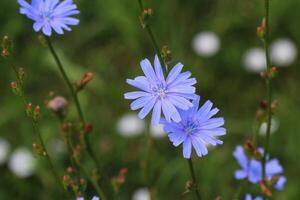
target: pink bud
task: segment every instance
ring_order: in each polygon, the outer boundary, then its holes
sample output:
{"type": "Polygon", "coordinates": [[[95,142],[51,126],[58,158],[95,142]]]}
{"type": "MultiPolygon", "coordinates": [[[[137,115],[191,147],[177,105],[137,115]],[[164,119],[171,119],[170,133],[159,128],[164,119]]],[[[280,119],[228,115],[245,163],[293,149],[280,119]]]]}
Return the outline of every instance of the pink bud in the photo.
{"type": "Polygon", "coordinates": [[[55,97],[47,103],[47,108],[48,108],[53,111],[56,112],[58,112],[62,110],[66,107],[68,103],[66,99],[64,97],[60,96],[57,96],[55,97]]]}

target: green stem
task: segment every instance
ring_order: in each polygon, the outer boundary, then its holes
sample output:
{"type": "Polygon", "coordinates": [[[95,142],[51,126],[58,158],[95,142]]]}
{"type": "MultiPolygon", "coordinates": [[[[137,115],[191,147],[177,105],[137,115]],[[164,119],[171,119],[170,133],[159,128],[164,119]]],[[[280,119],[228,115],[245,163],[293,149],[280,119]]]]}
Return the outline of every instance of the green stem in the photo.
{"type": "MultiPolygon", "coordinates": [[[[71,154],[70,160],[73,165],[77,167],[76,168],[80,170],[83,174],[93,186],[101,199],[106,200],[108,200],[107,199],[103,191],[99,186],[96,179],[93,178],[84,167],[78,159],[77,159],[73,156],[74,150],[74,146],[71,140],[71,138],[69,132],[66,132],[62,135],[64,135],[64,139],[68,149],[70,156],[71,154]]],[[[61,123],[63,123],[63,120],[61,120],[61,123]]]]}
{"type": "Polygon", "coordinates": [[[148,124],[147,122],[146,135],[146,144],[145,155],[143,166],[145,181],[149,189],[151,188],[150,184],[149,171],[148,165],[149,167],[151,153],[152,141],[150,130],[150,124],[151,124],[150,120],[148,124]]]}
{"type": "Polygon", "coordinates": [[[188,158],[188,163],[190,172],[191,174],[193,185],[194,188],[192,189],[195,191],[195,195],[197,200],[201,200],[201,196],[198,188],[198,184],[195,173],[192,160],[191,157],[189,160],[188,158]]]}
{"type": "MultiPolygon", "coordinates": [[[[45,37],[49,48],[51,53],[53,56],[60,71],[62,75],[64,80],[66,83],[68,87],[70,92],[73,99],[74,100],[78,115],[82,124],[85,124],[85,121],[84,116],[82,111],[81,106],[79,102],[77,93],[74,88],[69,78],[66,73],[62,64],[55,50],[49,37],[45,37]]],[[[85,133],[82,141],[85,146],[87,151],[89,155],[92,159],[96,166],[99,167],[99,163],[92,149],[87,135],[85,133]]]]}
{"type": "Polygon", "coordinates": [[[68,87],[72,97],[75,103],[76,108],[81,122],[84,123],[85,123],[84,117],[83,114],[78,98],[77,94],[69,78],[66,73],[62,64],[55,50],[49,37],[45,37],[49,48],[51,53],[54,58],[59,69],[62,75],[64,80],[66,83],[68,87]]]}
{"type": "MultiPolygon", "coordinates": [[[[162,67],[165,73],[167,73],[167,66],[166,66],[162,57],[162,55],[158,44],[154,36],[153,32],[149,23],[147,22],[146,21],[145,26],[146,30],[149,36],[153,46],[154,50],[155,50],[160,62],[162,66],[165,66],[163,67],[162,67]]],[[[145,8],[144,7],[142,1],[143,0],[138,0],[139,5],[142,12],[143,12],[145,8]]]]}
{"type": "MultiPolygon", "coordinates": [[[[39,130],[37,121],[31,116],[29,116],[33,129],[33,130],[35,134],[38,138],[40,144],[42,148],[42,156],[46,158],[47,161],[51,171],[55,178],[58,183],[63,190],[66,190],[67,194],[68,195],[69,195],[68,192],[63,185],[61,179],[60,179],[58,174],[56,171],[50,156],[47,150],[43,139],[39,130]]],[[[26,99],[24,92],[23,82],[20,78],[17,69],[13,66],[12,65],[13,71],[14,71],[17,78],[17,81],[20,88],[20,97],[21,97],[24,108],[27,109],[28,102],[26,99]]]]}
{"type": "MultiPolygon", "coordinates": [[[[53,57],[54,58],[59,69],[67,86],[68,87],[76,107],[77,111],[80,121],[84,126],[85,122],[84,116],[82,111],[81,106],[79,102],[77,93],[70,80],[55,50],[49,37],[45,37],[48,46],[53,57]]],[[[88,139],[88,135],[84,133],[83,134],[82,141],[81,141],[87,151],[88,155],[90,156],[97,168],[99,168],[99,163],[91,147],[90,143],[88,139]]],[[[99,185],[97,182],[93,181],[92,183],[97,191],[100,189],[99,185]]],[[[105,198],[102,191],[102,199],[106,199],[105,198]]]]}
{"type": "MultiPolygon", "coordinates": [[[[270,57],[269,40],[269,0],[265,0],[265,31],[264,40],[263,38],[264,43],[266,58],[267,70],[266,81],[267,109],[267,124],[266,137],[264,147],[264,152],[262,160],[262,179],[263,181],[266,175],[266,169],[267,157],[269,150],[270,142],[271,126],[272,110],[271,106],[272,102],[272,96],[271,85],[272,81],[270,75],[269,77],[269,73],[271,70],[271,61],[270,57]]],[[[263,193],[263,199],[267,198],[266,197],[263,193]]]]}
{"type": "MultiPolygon", "coordinates": [[[[271,78],[267,75],[266,81],[267,99],[267,123],[266,138],[264,147],[264,151],[262,163],[263,168],[262,169],[262,178],[263,180],[266,174],[266,163],[267,155],[269,151],[270,136],[271,128],[272,109],[271,108],[272,99],[271,84],[271,78]]],[[[269,45],[269,0],[265,0],[265,32],[264,43],[266,58],[267,70],[267,74],[270,72],[271,68],[271,63],[269,45]]]]}

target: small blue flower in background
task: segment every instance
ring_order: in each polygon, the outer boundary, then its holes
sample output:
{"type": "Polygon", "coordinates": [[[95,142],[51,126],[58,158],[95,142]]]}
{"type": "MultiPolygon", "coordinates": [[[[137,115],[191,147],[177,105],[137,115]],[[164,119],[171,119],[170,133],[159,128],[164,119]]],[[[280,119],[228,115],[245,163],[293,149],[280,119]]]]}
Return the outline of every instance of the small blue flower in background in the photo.
{"type": "MultiPolygon", "coordinates": [[[[237,146],[234,151],[233,155],[238,162],[242,169],[235,171],[235,178],[237,179],[241,179],[248,178],[249,182],[256,184],[260,182],[262,179],[262,166],[261,161],[254,159],[255,158],[248,159],[242,146],[237,146]]],[[[270,180],[273,176],[277,176],[283,173],[283,169],[278,160],[276,159],[271,159],[273,160],[268,160],[266,164],[266,175],[270,180]]],[[[283,190],[285,182],[286,182],[286,177],[282,176],[279,176],[279,178],[277,182],[274,186],[275,188],[279,190],[283,190]]],[[[262,151],[264,150],[260,149],[260,153],[264,152],[262,151]]]]}
{"type": "Polygon", "coordinates": [[[213,103],[207,100],[204,105],[198,109],[200,100],[200,98],[198,95],[193,102],[193,107],[185,111],[180,109],[179,111],[182,121],[178,123],[173,122],[169,122],[163,119],[161,121],[164,126],[164,129],[168,134],[170,140],[176,147],[183,143],[183,156],[188,159],[191,157],[192,149],[192,145],[196,152],[196,154],[200,157],[207,155],[208,151],[206,145],[210,144],[214,146],[224,143],[220,140],[216,138],[226,134],[226,129],[222,127],[224,124],[224,118],[211,118],[220,111],[216,108],[212,109],[213,103]]]}
{"type": "Polygon", "coordinates": [[[195,87],[192,86],[197,83],[195,78],[190,78],[191,74],[190,72],[185,72],[181,73],[183,66],[181,63],[176,64],[168,74],[166,80],[161,66],[161,65],[157,56],[155,56],[154,63],[154,70],[149,60],[147,59],[142,60],[140,64],[142,69],[145,76],[139,76],[134,79],[127,79],[127,83],[141,90],[142,91],[129,92],[124,94],[124,99],[135,99],[130,105],[132,110],[142,109],[138,114],[139,118],[144,119],[153,108],[152,119],[152,124],[158,124],[160,120],[162,111],[167,121],[171,121],[180,122],[182,117],[179,114],[178,109],[187,110],[194,105],[189,101],[195,98],[195,87]]]}
{"type": "MultiPolygon", "coordinates": [[[[91,199],[94,200],[100,200],[100,198],[95,196],[91,199]]],[[[84,198],[82,197],[78,197],[77,200],[84,200],[84,198]]]]}
{"type": "Polygon", "coordinates": [[[24,0],[18,0],[19,5],[21,6],[20,13],[26,15],[30,19],[34,21],[33,29],[37,32],[41,31],[47,36],[52,36],[52,29],[59,34],[64,34],[64,30],[71,31],[70,26],[78,25],[80,20],[70,17],[74,15],[79,14],[77,7],[73,2],[73,0],[65,0],[61,2],[58,0],[32,0],[30,4],[24,0]]]}
{"type": "Polygon", "coordinates": [[[254,198],[252,198],[252,196],[250,194],[246,194],[245,199],[246,200],[263,200],[263,198],[259,196],[258,196],[254,198]]]}

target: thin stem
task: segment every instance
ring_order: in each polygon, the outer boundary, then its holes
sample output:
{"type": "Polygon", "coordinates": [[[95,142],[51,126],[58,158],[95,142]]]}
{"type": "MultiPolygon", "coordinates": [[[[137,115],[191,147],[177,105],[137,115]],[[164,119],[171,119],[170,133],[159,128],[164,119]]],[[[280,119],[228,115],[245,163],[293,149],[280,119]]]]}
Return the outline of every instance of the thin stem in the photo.
{"type": "MultiPolygon", "coordinates": [[[[164,66],[163,69],[166,74],[167,70],[167,66],[166,66],[162,57],[162,55],[158,44],[155,38],[149,22],[146,22],[145,25],[145,27],[150,38],[155,51],[156,51],[156,53],[162,66],[164,66]]],[[[142,12],[143,12],[145,8],[144,8],[142,0],[138,0],[139,5],[142,12]]]]}
{"type": "MultiPolygon", "coordinates": [[[[32,124],[33,130],[35,134],[38,138],[40,144],[42,148],[42,156],[45,157],[49,165],[50,169],[56,180],[60,186],[63,190],[66,190],[67,194],[68,195],[69,195],[68,192],[63,185],[59,176],[55,169],[55,168],[49,154],[46,148],[45,144],[38,127],[38,122],[32,117],[34,116],[29,116],[31,124],[32,124]]],[[[13,71],[14,71],[17,78],[17,81],[20,88],[20,94],[19,94],[22,100],[23,105],[26,110],[27,108],[28,102],[26,99],[24,92],[23,82],[19,76],[17,69],[13,66],[12,67],[13,71]]]]}
{"type": "Polygon", "coordinates": [[[51,52],[62,75],[64,80],[66,83],[68,87],[72,97],[75,103],[76,108],[81,122],[84,123],[85,123],[85,120],[83,114],[78,98],[77,93],[76,93],[72,84],[66,73],[62,64],[55,50],[49,37],[45,37],[49,48],[51,52]]]}
{"type": "Polygon", "coordinates": [[[150,124],[151,124],[150,120],[148,124],[147,122],[147,126],[145,134],[146,134],[146,146],[145,150],[144,159],[145,159],[143,163],[144,176],[145,180],[146,183],[149,188],[151,187],[149,183],[149,170],[148,165],[149,167],[151,153],[152,141],[153,143],[150,131],[150,124]]]}
{"type": "MultiPolygon", "coordinates": [[[[92,177],[91,176],[81,163],[77,159],[72,156],[71,157],[71,161],[77,168],[81,169],[81,173],[82,171],[84,175],[94,187],[98,194],[101,199],[106,200],[108,200],[107,199],[103,191],[99,186],[96,180],[92,177]]],[[[74,147],[71,141],[69,136],[65,136],[66,144],[67,142],[68,150],[69,150],[71,155],[73,155],[74,149],[74,147]]]]}
{"type": "MultiPolygon", "coordinates": [[[[262,163],[262,178],[263,180],[266,174],[266,163],[267,155],[269,151],[270,136],[271,128],[272,109],[271,108],[272,99],[271,84],[271,78],[267,75],[266,80],[267,100],[267,123],[266,138],[264,147],[264,151],[262,163]]],[[[265,30],[264,43],[266,58],[267,69],[267,73],[271,70],[270,50],[269,49],[269,0],[265,0],[265,30]]]]}
{"type": "MultiPolygon", "coordinates": [[[[82,125],[86,124],[85,123],[85,120],[78,97],[77,93],[74,88],[57,54],[55,50],[49,37],[45,37],[46,40],[51,53],[56,62],[57,65],[62,75],[65,82],[68,87],[76,107],[79,118],[82,125]]],[[[99,168],[99,163],[91,147],[90,143],[88,139],[88,135],[84,133],[82,133],[83,136],[81,141],[87,151],[88,155],[90,156],[97,168],[99,168]]],[[[95,188],[98,192],[100,195],[100,190],[102,195],[102,199],[106,199],[101,189],[99,190],[100,187],[97,181],[93,181],[93,179],[90,179],[95,188]]]]}
{"type": "Polygon", "coordinates": [[[197,200],[201,200],[201,196],[198,188],[198,184],[195,173],[192,160],[191,158],[189,159],[188,160],[189,169],[191,174],[191,175],[194,188],[193,188],[195,192],[195,195],[197,200]]]}
{"type": "MultiPolygon", "coordinates": [[[[70,80],[67,75],[61,62],[53,46],[49,37],[45,37],[49,48],[51,52],[64,79],[68,87],[72,97],[75,103],[76,108],[78,113],[78,115],[82,124],[85,124],[85,121],[84,116],[82,111],[81,106],[78,99],[78,96],[70,80]]],[[[99,164],[99,163],[91,147],[90,143],[86,134],[83,134],[83,141],[82,141],[85,146],[88,153],[98,168],[99,164]]]]}

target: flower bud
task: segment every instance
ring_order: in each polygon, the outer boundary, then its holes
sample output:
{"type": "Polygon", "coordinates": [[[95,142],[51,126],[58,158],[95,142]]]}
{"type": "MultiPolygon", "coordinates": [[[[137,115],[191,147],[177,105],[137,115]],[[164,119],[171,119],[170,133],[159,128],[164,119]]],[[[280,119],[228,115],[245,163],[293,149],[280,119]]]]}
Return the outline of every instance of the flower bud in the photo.
{"type": "Polygon", "coordinates": [[[25,71],[24,68],[19,68],[18,71],[18,76],[20,80],[24,80],[23,79],[25,75],[25,71]]]}
{"type": "Polygon", "coordinates": [[[4,57],[8,57],[10,54],[10,50],[11,46],[12,46],[8,36],[6,35],[5,35],[2,40],[2,50],[1,55],[4,57]]]}
{"type": "Polygon", "coordinates": [[[140,22],[142,27],[145,28],[148,26],[149,20],[150,18],[153,14],[153,12],[151,8],[146,8],[148,9],[144,9],[140,17],[140,22]]]}
{"type": "Polygon", "coordinates": [[[194,183],[193,185],[193,181],[189,180],[188,180],[185,185],[185,189],[188,191],[191,191],[193,187],[194,183]]]}
{"type": "Polygon", "coordinates": [[[59,112],[65,109],[65,108],[68,104],[68,102],[64,97],[60,96],[57,96],[55,97],[49,101],[48,102],[46,106],[47,106],[47,108],[54,112],[59,112]]]}
{"type": "Polygon", "coordinates": [[[93,125],[91,124],[85,124],[83,125],[84,133],[87,134],[93,131],[93,125]]]}
{"type": "Polygon", "coordinates": [[[88,72],[84,74],[83,78],[79,81],[78,80],[75,84],[77,91],[79,91],[83,89],[84,89],[85,86],[92,80],[94,75],[93,74],[92,72],[88,72]]]}
{"type": "Polygon", "coordinates": [[[40,115],[41,110],[39,105],[35,106],[35,107],[33,111],[33,118],[36,122],[37,121],[40,115]]]}
{"type": "Polygon", "coordinates": [[[266,24],[265,19],[264,17],[260,25],[260,26],[257,27],[257,34],[259,38],[264,39],[265,35],[265,26],[266,24]]]}
{"type": "Polygon", "coordinates": [[[169,63],[171,62],[171,52],[168,47],[167,45],[164,45],[162,48],[161,52],[164,63],[168,64],[169,63]]]}
{"type": "Polygon", "coordinates": [[[260,180],[259,186],[260,184],[260,188],[262,192],[265,196],[270,197],[272,196],[272,192],[271,191],[268,187],[265,180],[261,181],[260,180]]]}

